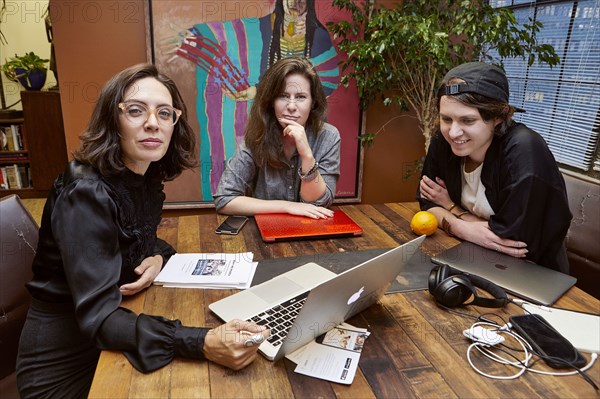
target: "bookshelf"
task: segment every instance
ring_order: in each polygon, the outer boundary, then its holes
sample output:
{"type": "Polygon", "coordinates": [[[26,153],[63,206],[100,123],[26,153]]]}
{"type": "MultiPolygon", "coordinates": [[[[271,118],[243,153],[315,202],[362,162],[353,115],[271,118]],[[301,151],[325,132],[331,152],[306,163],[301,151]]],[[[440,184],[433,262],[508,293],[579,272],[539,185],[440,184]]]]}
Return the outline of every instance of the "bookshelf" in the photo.
{"type": "MultiPolygon", "coordinates": [[[[30,187],[30,172],[29,157],[27,149],[27,144],[23,139],[24,128],[23,123],[22,112],[11,115],[13,116],[9,118],[0,118],[0,189],[4,190],[9,189],[26,189],[30,187]]],[[[5,194],[2,190],[0,193],[5,194]]]]}
{"type": "Polygon", "coordinates": [[[4,148],[0,153],[0,165],[5,171],[15,168],[20,171],[20,185],[12,178],[13,184],[6,188],[0,190],[0,196],[16,194],[23,198],[39,198],[46,197],[57,175],[63,171],[68,159],[66,147],[59,92],[41,91],[22,91],[21,96],[23,108],[22,116],[14,118],[0,118],[0,126],[6,135],[8,130],[13,134],[13,138],[20,136],[20,147],[4,148]],[[16,125],[17,132],[13,133],[16,125]]]}

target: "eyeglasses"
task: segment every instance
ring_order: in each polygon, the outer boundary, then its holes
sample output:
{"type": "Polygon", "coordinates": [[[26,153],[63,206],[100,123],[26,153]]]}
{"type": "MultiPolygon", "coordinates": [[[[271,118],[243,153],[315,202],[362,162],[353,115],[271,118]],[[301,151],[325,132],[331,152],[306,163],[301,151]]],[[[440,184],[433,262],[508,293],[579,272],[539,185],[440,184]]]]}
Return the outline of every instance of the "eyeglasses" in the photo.
{"type": "Polygon", "coordinates": [[[182,111],[166,105],[156,108],[149,108],[141,103],[133,102],[123,102],[118,104],[119,107],[128,121],[137,126],[141,126],[149,119],[151,114],[154,114],[158,123],[164,127],[169,127],[175,125],[182,113],[182,111]]]}
{"type": "Polygon", "coordinates": [[[296,103],[300,104],[306,101],[310,100],[310,96],[309,96],[305,94],[299,94],[293,97],[290,95],[286,93],[282,93],[277,97],[277,101],[287,102],[288,104],[291,103],[296,103]]]}

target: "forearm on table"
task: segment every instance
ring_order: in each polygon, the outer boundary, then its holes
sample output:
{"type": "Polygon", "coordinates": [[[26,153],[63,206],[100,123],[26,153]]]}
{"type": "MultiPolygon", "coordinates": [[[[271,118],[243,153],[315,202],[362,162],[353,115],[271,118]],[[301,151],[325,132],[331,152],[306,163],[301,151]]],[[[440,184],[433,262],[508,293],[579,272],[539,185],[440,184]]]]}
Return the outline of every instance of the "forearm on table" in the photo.
{"type": "Polygon", "coordinates": [[[305,202],[312,203],[317,201],[323,197],[327,190],[327,186],[323,178],[317,170],[315,178],[311,180],[301,180],[300,193],[300,198],[305,202]]]}
{"type": "Polygon", "coordinates": [[[466,239],[465,231],[468,227],[468,223],[473,222],[486,221],[458,206],[455,206],[450,209],[451,210],[438,206],[427,209],[437,218],[438,226],[450,235],[455,236],[461,239],[466,239]]]}
{"type": "Polygon", "coordinates": [[[289,206],[289,202],[282,200],[266,200],[245,196],[238,196],[232,200],[220,209],[219,212],[223,214],[234,215],[241,215],[250,216],[261,213],[287,213],[289,206]]]}

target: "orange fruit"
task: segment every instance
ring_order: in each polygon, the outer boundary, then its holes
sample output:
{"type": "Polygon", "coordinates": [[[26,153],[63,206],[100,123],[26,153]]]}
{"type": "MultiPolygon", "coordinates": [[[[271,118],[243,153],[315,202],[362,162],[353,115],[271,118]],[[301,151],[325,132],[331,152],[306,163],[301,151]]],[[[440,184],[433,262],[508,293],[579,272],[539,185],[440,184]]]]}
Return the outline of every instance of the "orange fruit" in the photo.
{"type": "Polygon", "coordinates": [[[418,235],[425,235],[429,236],[433,234],[437,230],[438,224],[436,217],[431,213],[427,211],[418,211],[413,217],[410,224],[412,231],[418,235]]]}

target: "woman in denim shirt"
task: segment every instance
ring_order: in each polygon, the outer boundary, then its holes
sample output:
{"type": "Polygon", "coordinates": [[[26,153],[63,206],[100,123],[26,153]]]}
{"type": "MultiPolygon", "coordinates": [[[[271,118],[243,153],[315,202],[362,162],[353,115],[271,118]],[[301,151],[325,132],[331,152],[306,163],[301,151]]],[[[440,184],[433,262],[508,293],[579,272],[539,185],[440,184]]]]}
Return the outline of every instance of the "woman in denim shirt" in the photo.
{"type": "Polygon", "coordinates": [[[310,62],[297,56],[280,60],[267,71],[259,84],[244,139],[227,165],[214,197],[215,206],[221,214],[252,215],[259,213],[287,213],[314,218],[324,218],[332,216],[333,212],[327,208],[332,204],[340,169],[340,137],[337,129],[324,121],[326,113],[326,99],[322,85],[316,72],[310,62]]]}

